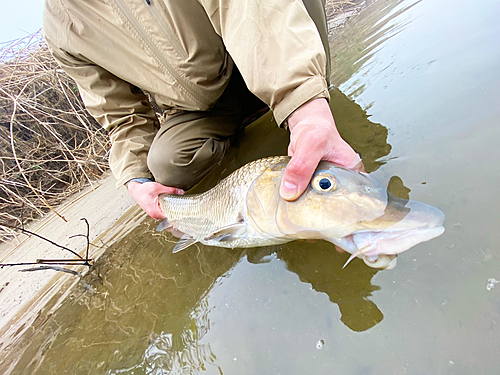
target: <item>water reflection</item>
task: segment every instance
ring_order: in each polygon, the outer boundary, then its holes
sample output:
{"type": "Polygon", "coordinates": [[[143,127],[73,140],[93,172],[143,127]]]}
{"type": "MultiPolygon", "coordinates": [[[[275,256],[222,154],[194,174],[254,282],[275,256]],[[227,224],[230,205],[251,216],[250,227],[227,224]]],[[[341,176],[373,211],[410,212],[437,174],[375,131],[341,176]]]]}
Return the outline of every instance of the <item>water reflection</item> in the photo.
{"type": "MultiPolygon", "coordinates": [[[[262,264],[270,261],[269,255],[276,251],[279,259],[285,262],[287,269],[296,274],[303,283],[310,284],[315,291],[327,294],[331,302],[339,306],[342,322],[353,331],[364,331],[374,326],[383,319],[383,314],[369,298],[379,287],[371,284],[371,279],[378,271],[365,266],[360,262],[354,264],[345,270],[340,269],[347,255],[337,253],[331,244],[321,241],[313,244],[302,242],[291,243],[283,246],[257,249],[249,249],[245,251],[248,259],[257,264],[262,264]]],[[[205,338],[211,328],[211,314],[217,314],[218,309],[223,307],[218,305],[212,306],[208,302],[213,291],[222,282],[229,282],[232,276],[232,268],[238,265],[239,261],[237,257],[232,259],[234,264],[226,264],[228,271],[205,290],[197,289],[197,295],[201,295],[200,300],[190,299],[195,304],[185,306],[183,319],[158,322],[156,329],[162,331],[150,334],[148,344],[138,361],[133,366],[124,367],[122,363],[117,363],[106,373],[119,374],[150,373],[154,374],[203,372],[212,367],[215,373],[225,373],[217,361],[217,355],[205,338]]],[[[218,273],[211,269],[224,254],[202,246],[201,251],[208,253],[199,272],[214,275],[218,273]]],[[[335,316],[328,316],[329,325],[332,330],[335,323],[335,316]]],[[[160,306],[168,309],[169,303],[158,301],[160,306]]],[[[193,274],[194,280],[202,276],[193,274]]],[[[185,293],[192,293],[194,290],[186,290],[185,293]]],[[[236,336],[242,332],[234,332],[236,336]]],[[[234,284],[236,290],[239,284],[234,284]]],[[[238,256],[244,255],[240,252],[238,256]]]]}
{"type": "Polygon", "coordinates": [[[165,349],[166,342],[170,343],[169,358],[170,364],[189,362],[190,367],[203,366],[212,356],[209,347],[196,344],[209,329],[208,317],[196,311],[206,311],[203,305],[204,296],[216,285],[218,279],[232,267],[241,256],[241,252],[218,249],[208,252],[194,248],[192,252],[170,253],[174,245],[162,235],[153,236],[153,223],[149,221],[134,230],[128,238],[115,244],[99,261],[95,270],[85,281],[93,287],[92,293],[79,289],[59,308],[54,317],[50,319],[51,311],[44,311],[34,325],[38,332],[35,340],[20,343],[17,354],[22,354],[13,373],[62,373],[77,365],[80,373],[103,373],[104,369],[123,368],[136,368],[138,363],[144,363],[143,370],[155,363],[158,353],[153,346],[165,349]],[[145,352],[153,357],[143,360],[145,352]]]}
{"type": "Polygon", "coordinates": [[[380,159],[390,154],[391,146],[388,142],[388,132],[387,128],[380,124],[370,121],[368,114],[357,103],[350,99],[336,87],[330,90],[331,99],[330,104],[338,129],[342,136],[362,158],[365,169],[368,173],[375,171],[385,162],[380,159]]]}
{"type": "MultiPolygon", "coordinates": [[[[120,337],[123,347],[136,347],[133,365],[144,364],[136,372],[144,371],[149,356],[156,358],[156,369],[171,365],[160,361],[168,354],[155,352],[172,348],[168,358],[188,358],[182,364],[186,372],[204,362],[208,373],[258,373],[257,368],[263,373],[382,374],[417,373],[498,373],[498,355],[494,349],[498,347],[498,313],[500,304],[497,289],[484,291],[485,280],[497,273],[498,255],[495,251],[498,221],[495,172],[498,168],[486,151],[494,149],[496,109],[491,98],[498,98],[498,90],[493,91],[497,68],[476,76],[455,68],[468,61],[479,70],[498,65],[498,59],[487,58],[485,51],[499,53],[492,37],[498,28],[492,0],[479,5],[462,1],[452,6],[442,1],[420,2],[412,17],[419,26],[389,49],[390,39],[404,29],[406,20],[401,17],[403,7],[414,2],[377,1],[367,15],[353,23],[353,41],[344,43],[344,57],[350,70],[338,82],[343,83],[364,65],[348,87],[349,94],[367,102],[365,108],[392,125],[391,142],[399,158],[385,167],[380,173],[404,175],[415,195],[428,197],[448,208],[456,228],[449,228],[454,238],[447,250],[444,236],[391,273],[379,273],[376,279],[386,292],[371,295],[379,288],[371,283],[376,272],[355,261],[342,271],[338,270],[348,256],[335,253],[332,246],[323,242],[309,243],[295,242],[278,249],[276,256],[269,256],[269,249],[258,249],[247,252],[248,260],[261,265],[245,268],[249,274],[245,281],[262,276],[265,271],[276,289],[266,295],[278,300],[280,289],[290,288],[290,280],[276,278],[276,264],[283,264],[302,281],[295,288],[306,292],[294,295],[289,306],[275,308],[272,313],[281,312],[288,320],[277,328],[279,336],[288,338],[302,326],[322,326],[321,315],[327,315],[331,336],[312,335],[313,356],[297,341],[281,341],[274,357],[261,349],[272,336],[270,332],[259,336],[256,330],[274,317],[259,303],[248,303],[234,315],[216,316],[217,309],[203,301],[224,301],[213,296],[225,285],[231,290],[246,289],[235,281],[247,262],[240,255],[225,263],[231,253],[205,248],[194,254],[217,258],[226,265],[214,273],[208,266],[199,269],[217,278],[209,280],[199,273],[193,273],[197,287],[190,286],[185,292],[194,294],[194,298],[181,297],[184,308],[173,308],[171,316],[160,319],[141,336],[120,337]],[[244,341],[247,355],[257,357],[256,367],[241,366],[231,372],[230,361],[222,360],[232,348],[221,349],[220,341],[235,342],[244,341]],[[426,73],[426,82],[410,80],[391,88],[390,84],[402,77],[411,78],[410,70],[418,60],[411,53],[421,56],[423,63],[439,58],[426,73]],[[427,51],[428,39],[444,35],[443,30],[450,30],[445,45],[452,46],[459,52],[450,59],[440,49],[427,51]],[[491,35],[482,55],[475,52],[480,40],[465,45],[462,30],[473,36],[491,35]],[[323,296],[329,306],[339,306],[341,316],[335,316],[336,309],[315,305],[308,310],[304,299],[312,294],[323,296]],[[392,75],[394,66],[392,55],[409,53],[403,68],[392,75]],[[229,333],[213,323],[215,316],[234,329],[240,322],[243,327],[229,333]],[[491,20],[471,16],[471,12],[490,14],[491,20]],[[490,35],[481,30],[483,20],[490,22],[490,35]],[[199,341],[184,340],[198,330],[199,341]],[[325,343],[320,352],[314,346],[315,342],[325,343]],[[378,51],[388,52],[389,57],[381,59],[378,51]],[[424,138],[436,139],[435,143],[417,141],[424,138]],[[474,96],[464,91],[468,86],[475,90],[474,96]],[[245,326],[253,312],[252,328],[245,326]],[[388,101],[385,84],[392,90],[388,101]],[[378,66],[369,60],[378,55],[378,66]],[[432,89],[417,91],[427,85],[432,89]],[[312,325],[307,319],[318,319],[312,325]],[[422,180],[431,182],[422,187],[422,180]]],[[[372,171],[378,168],[390,151],[385,128],[372,123],[364,110],[342,94],[331,103],[344,138],[353,128],[351,143],[356,144],[355,128],[342,120],[342,112],[367,121],[367,135],[355,147],[372,171]],[[379,149],[370,157],[372,148],[379,149]]],[[[263,132],[248,128],[246,148],[239,148],[218,171],[222,175],[254,158],[286,151],[286,139],[277,128],[263,126],[263,132]]],[[[408,200],[410,192],[399,177],[392,177],[388,189],[401,199],[408,200]]],[[[175,287],[163,294],[159,304],[165,309],[178,298],[175,287]]],[[[44,346],[52,361],[57,361],[55,338],[44,346]]],[[[125,363],[110,357],[111,368],[132,368],[125,363]]],[[[194,265],[180,259],[181,265],[174,277],[179,281],[184,268],[194,265]]],[[[161,255],[155,261],[177,262],[177,258],[161,255]]],[[[343,69],[334,59],[334,68],[343,69]]],[[[146,293],[151,288],[144,279],[146,293]]],[[[179,254],[190,258],[192,252],[179,254]]],[[[122,271],[130,272],[126,263],[122,271]]]]}
{"type": "Polygon", "coordinates": [[[287,269],[297,274],[301,281],[310,284],[314,290],[327,294],[331,302],[338,305],[341,313],[341,321],[353,331],[364,331],[376,325],[383,319],[383,315],[374,302],[368,299],[379,287],[371,284],[372,278],[379,270],[368,267],[361,261],[352,263],[344,269],[341,269],[347,258],[346,254],[338,254],[330,243],[319,241],[308,246],[304,246],[301,242],[290,243],[277,254],[286,264],[287,269]]]}
{"type": "MultiPolygon", "coordinates": [[[[423,0],[416,0],[409,4],[404,0],[387,0],[383,1],[375,1],[367,8],[361,11],[361,15],[356,18],[356,22],[351,22],[348,27],[340,30],[330,41],[331,58],[332,62],[331,81],[334,86],[339,87],[358,73],[385,43],[403,30],[409,21],[391,22],[396,18],[423,0]]],[[[366,84],[359,84],[347,94],[352,97],[357,97],[368,88],[366,84]]],[[[391,71],[390,63],[384,70],[391,71]]]]}
{"type": "MultiPolygon", "coordinates": [[[[175,254],[171,253],[173,238],[158,234],[154,238],[153,223],[148,222],[134,230],[130,238],[117,243],[100,260],[94,272],[85,279],[93,288],[92,294],[80,287],[58,310],[52,318],[49,311],[44,311],[34,325],[38,332],[34,339],[20,344],[21,357],[13,373],[61,373],[76,366],[80,373],[136,374],[141,373],[175,373],[203,371],[208,365],[218,370],[217,355],[203,339],[211,329],[210,316],[214,307],[207,302],[211,292],[223,282],[231,278],[231,272],[245,252],[205,247],[194,248],[175,254]]],[[[382,320],[383,314],[368,297],[379,288],[371,284],[371,278],[378,272],[357,261],[341,271],[347,255],[337,253],[331,244],[319,240],[315,243],[295,242],[279,248],[245,250],[248,258],[257,263],[275,250],[288,269],[318,292],[327,294],[331,302],[338,305],[342,314],[341,321],[353,331],[362,331],[372,327],[382,320]]],[[[335,325],[334,317],[330,317],[329,325],[335,325]]]]}
{"type": "Polygon", "coordinates": [[[179,374],[184,373],[203,372],[210,365],[214,366],[221,374],[222,370],[215,362],[217,357],[213,352],[209,344],[203,344],[200,341],[209,330],[209,321],[208,314],[209,310],[206,299],[203,299],[191,314],[192,317],[190,326],[188,327],[177,336],[170,332],[166,332],[162,331],[158,333],[153,332],[150,336],[150,342],[143,355],[141,362],[129,368],[124,368],[109,370],[107,374],[141,373],[154,374],[179,374]]]}

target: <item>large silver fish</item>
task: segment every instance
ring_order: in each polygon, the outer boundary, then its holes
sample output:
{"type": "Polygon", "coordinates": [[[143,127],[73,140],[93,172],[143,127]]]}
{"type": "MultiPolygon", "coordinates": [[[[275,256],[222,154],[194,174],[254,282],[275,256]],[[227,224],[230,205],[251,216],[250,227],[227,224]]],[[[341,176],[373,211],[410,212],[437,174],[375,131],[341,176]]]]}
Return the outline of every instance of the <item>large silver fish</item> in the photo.
{"type": "Polygon", "coordinates": [[[347,263],[355,257],[360,257],[372,268],[393,268],[396,264],[396,255],[419,243],[429,240],[443,233],[444,214],[434,207],[414,201],[395,198],[379,183],[367,174],[346,169],[331,163],[322,161],[316,170],[307,189],[296,201],[290,202],[283,200],[279,193],[283,173],[289,161],[289,157],[280,156],[261,159],[247,164],[234,172],[212,189],[202,194],[180,196],[176,195],[160,195],[160,205],[167,219],[160,224],[159,230],[167,228],[183,234],[173,252],[180,251],[197,242],[213,246],[236,248],[258,247],[279,244],[299,239],[321,239],[329,241],[352,254],[347,263]]]}

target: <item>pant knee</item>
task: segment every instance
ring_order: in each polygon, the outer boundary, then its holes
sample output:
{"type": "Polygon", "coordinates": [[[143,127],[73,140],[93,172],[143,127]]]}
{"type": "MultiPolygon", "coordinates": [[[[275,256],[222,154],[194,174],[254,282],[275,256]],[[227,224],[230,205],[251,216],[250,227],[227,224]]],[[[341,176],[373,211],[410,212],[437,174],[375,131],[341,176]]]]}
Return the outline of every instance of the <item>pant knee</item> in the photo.
{"type": "Polygon", "coordinates": [[[173,147],[164,148],[152,147],[148,155],[148,167],[155,179],[155,181],[167,186],[180,188],[184,190],[188,190],[202,180],[218,163],[223,157],[228,146],[229,140],[219,140],[212,138],[204,140],[200,140],[200,146],[196,147],[181,149],[176,149],[173,147]]]}

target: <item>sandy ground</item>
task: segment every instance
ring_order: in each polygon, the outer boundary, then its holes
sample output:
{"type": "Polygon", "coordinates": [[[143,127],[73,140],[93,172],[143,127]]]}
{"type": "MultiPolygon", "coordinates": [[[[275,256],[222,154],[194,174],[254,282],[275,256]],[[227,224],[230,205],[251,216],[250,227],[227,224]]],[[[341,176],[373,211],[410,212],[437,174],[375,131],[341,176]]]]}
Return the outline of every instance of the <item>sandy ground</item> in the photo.
{"type": "MultiPolygon", "coordinates": [[[[73,235],[86,233],[86,225],[80,218],[85,218],[89,221],[91,246],[89,257],[95,259],[101,255],[110,243],[121,238],[146,217],[142,211],[133,201],[124,187],[117,190],[115,186],[115,179],[110,175],[95,184],[94,190],[89,188],[74,196],[55,210],[66,218],[67,223],[53,213],[31,224],[25,228],[59,244],[70,248],[84,256],[86,248],[86,239],[82,237],[69,238],[73,235]]],[[[25,331],[36,317],[39,310],[55,295],[60,294],[61,301],[69,289],[79,281],[79,277],[71,274],[50,270],[43,270],[28,272],[19,272],[32,266],[0,268],[0,348],[5,348],[25,331]]],[[[17,246],[8,245],[4,243],[0,245],[0,263],[34,262],[38,259],[61,259],[76,258],[73,254],[35,237],[27,237],[17,246]]],[[[89,270],[86,266],[62,266],[83,273],[89,270]]]]}

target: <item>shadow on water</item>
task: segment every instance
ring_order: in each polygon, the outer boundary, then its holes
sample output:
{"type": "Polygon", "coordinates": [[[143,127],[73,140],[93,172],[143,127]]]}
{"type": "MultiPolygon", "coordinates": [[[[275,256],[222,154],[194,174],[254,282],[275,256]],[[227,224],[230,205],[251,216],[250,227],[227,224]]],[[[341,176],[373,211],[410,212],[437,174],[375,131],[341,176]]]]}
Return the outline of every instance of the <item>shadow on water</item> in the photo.
{"type": "Polygon", "coordinates": [[[247,259],[250,263],[257,264],[270,262],[269,257],[272,253],[277,252],[277,258],[284,261],[287,269],[296,274],[303,283],[310,284],[315,291],[326,294],[331,302],[339,306],[341,314],[341,321],[350,329],[358,332],[367,330],[379,323],[383,318],[383,314],[372,301],[368,300],[372,293],[380,289],[379,287],[371,284],[371,279],[380,270],[367,267],[361,262],[357,262],[342,270],[346,260],[346,254],[336,252],[331,244],[324,241],[297,241],[284,245],[265,248],[251,249],[246,250],[247,259]]]}
{"type": "Polygon", "coordinates": [[[371,328],[383,320],[383,314],[372,300],[367,299],[380,287],[371,284],[372,277],[380,270],[367,267],[363,262],[358,262],[341,269],[346,260],[346,255],[335,252],[331,244],[321,241],[304,248],[300,242],[291,243],[278,253],[278,257],[284,261],[288,270],[297,274],[302,282],[311,284],[312,288],[318,292],[325,293],[331,302],[338,305],[341,315],[341,321],[349,328],[354,331],[360,332],[371,328]]]}
{"type": "MultiPolygon", "coordinates": [[[[456,30],[438,13],[480,10],[481,6],[461,0],[451,7],[443,1],[375,1],[369,13],[344,30],[339,48],[333,47],[333,82],[344,91],[333,90],[331,104],[340,132],[361,155],[369,173],[391,160],[380,172],[388,180],[391,173],[404,175],[413,195],[433,200],[448,208],[447,215],[452,221],[443,237],[411,253],[394,271],[378,273],[357,260],[340,270],[349,255],[337,253],[332,245],[319,241],[313,243],[298,241],[278,247],[232,251],[199,245],[171,255],[173,237],[154,232],[152,220],[139,225],[131,235],[112,246],[86,281],[94,292],[76,290],[52,316],[42,313],[33,329],[37,333],[16,348],[17,364],[13,373],[98,373],[113,374],[168,373],[253,374],[270,373],[303,374],[498,373],[499,290],[485,290],[487,280],[498,272],[498,219],[494,165],[481,169],[477,161],[491,160],[484,151],[493,149],[497,131],[493,121],[481,125],[468,119],[461,128],[453,116],[447,121],[442,111],[448,107],[462,116],[470,112],[479,117],[483,112],[495,120],[497,113],[477,104],[453,106],[442,100],[457,86],[442,84],[456,81],[455,67],[465,60],[472,46],[481,46],[480,37],[464,49],[459,31],[464,29],[474,36],[484,20],[468,16],[477,23],[456,22],[461,26],[456,30]],[[418,33],[425,31],[429,39],[451,28],[452,32],[436,50],[428,51],[429,43],[418,33]],[[444,46],[456,46],[458,59],[446,60],[447,51],[440,53],[444,46]],[[416,32],[405,34],[405,27],[421,21],[416,32]],[[485,157],[471,161],[469,153],[458,154],[457,148],[485,157]],[[410,52],[426,56],[418,67],[413,56],[410,52]],[[391,146],[387,128],[371,119],[380,118],[391,130],[391,146]],[[410,7],[415,14],[407,19],[400,14],[410,7]],[[456,150],[444,158],[435,157],[450,149],[456,150]],[[429,67],[425,73],[416,73],[420,65],[429,67]],[[424,117],[420,116],[435,107],[440,107],[424,117]],[[428,84],[432,90],[417,92],[428,84]],[[358,103],[378,101],[362,107],[358,103]],[[448,164],[454,161],[454,168],[448,171],[448,164]],[[439,121],[431,122],[437,113],[439,121]]],[[[245,130],[225,159],[196,190],[205,190],[246,162],[261,157],[286,153],[288,135],[267,116],[245,130]]],[[[399,200],[409,200],[410,191],[400,177],[392,176],[388,188],[399,200]]],[[[497,73],[496,60],[481,57],[494,67],[485,76],[475,88],[479,93],[497,73]]],[[[449,102],[463,99],[473,104],[471,95],[448,96],[449,102]]],[[[494,34],[498,35],[497,19],[491,16],[494,34]]],[[[473,67],[481,64],[470,57],[473,67]]],[[[495,46],[484,42],[489,51],[495,46]]],[[[463,78],[469,73],[458,70],[463,78]]]]}
{"type": "Polygon", "coordinates": [[[387,141],[388,135],[388,130],[383,125],[371,122],[365,110],[339,90],[334,88],[330,90],[331,99],[330,104],[338,129],[342,136],[361,157],[367,174],[376,170],[385,163],[379,159],[389,155],[391,148],[387,141]]]}

